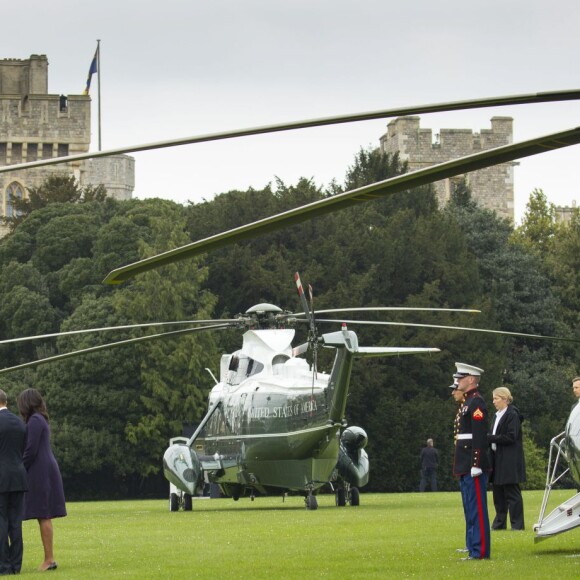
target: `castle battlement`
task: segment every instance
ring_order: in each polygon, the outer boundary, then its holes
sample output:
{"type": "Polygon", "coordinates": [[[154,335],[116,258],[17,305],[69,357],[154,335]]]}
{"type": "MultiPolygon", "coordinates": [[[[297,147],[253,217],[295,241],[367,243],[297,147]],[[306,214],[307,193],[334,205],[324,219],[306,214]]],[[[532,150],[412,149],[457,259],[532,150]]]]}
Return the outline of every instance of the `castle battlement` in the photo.
{"type": "Polygon", "coordinates": [[[22,60],[18,59],[0,59],[0,95],[18,95],[22,97],[28,96],[34,94],[47,94],[48,90],[48,60],[46,55],[31,55],[29,59],[22,60]]]}
{"type": "MultiPolygon", "coordinates": [[[[468,129],[442,129],[433,137],[432,129],[420,127],[420,117],[416,116],[398,117],[387,124],[387,133],[380,138],[380,149],[385,153],[394,154],[398,151],[401,161],[407,161],[409,170],[412,171],[489,149],[513,143],[513,118],[496,116],[491,118],[491,129],[483,129],[478,133],[468,129]]],[[[464,176],[472,192],[473,198],[482,206],[494,210],[502,217],[514,218],[513,202],[514,198],[513,177],[513,166],[518,163],[507,163],[469,173],[464,176]]],[[[435,183],[434,187],[440,203],[444,204],[449,200],[454,182],[460,177],[443,180],[435,183]]]]}

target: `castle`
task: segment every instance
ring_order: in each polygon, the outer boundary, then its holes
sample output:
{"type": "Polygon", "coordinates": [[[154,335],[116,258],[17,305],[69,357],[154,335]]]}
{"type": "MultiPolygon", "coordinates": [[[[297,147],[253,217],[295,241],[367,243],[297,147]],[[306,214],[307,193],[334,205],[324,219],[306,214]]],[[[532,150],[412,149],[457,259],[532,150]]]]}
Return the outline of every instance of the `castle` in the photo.
{"type": "MultiPolygon", "coordinates": [[[[91,140],[91,98],[87,95],[66,95],[48,94],[48,61],[46,55],[31,55],[30,59],[0,59],[0,166],[9,165],[88,152],[91,140]]],[[[125,155],[114,156],[0,173],[0,216],[11,216],[13,211],[10,197],[26,197],[28,187],[38,187],[51,175],[64,173],[74,176],[81,187],[104,184],[109,196],[119,199],[130,199],[134,188],[135,158],[125,155]]],[[[6,233],[6,226],[0,226],[0,236],[6,233]]]]}
{"type": "MultiPolygon", "coordinates": [[[[397,118],[388,124],[387,133],[380,138],[381,152],[392,154],[398,151],[401,161],[408,161],[408,170],[412,171],[488,149],[510,144],[513,136],[513,119],[509,117],[491,117],[491,129],[483,129],[477,134],[468,129],[441,129],[434,142],[431,129],[420,128],[420,117],[414,116],[397,118]]],[[[440,181],[433,184],[439,202],[442,206],[449,200],[453,190],[453,182],[464,176],[474,198],[481,206],[495,211],[501,217],[514,220],[514,192],[513,167],[518,162],[509,162],[469,173],[465,175],[440,181]]]]}

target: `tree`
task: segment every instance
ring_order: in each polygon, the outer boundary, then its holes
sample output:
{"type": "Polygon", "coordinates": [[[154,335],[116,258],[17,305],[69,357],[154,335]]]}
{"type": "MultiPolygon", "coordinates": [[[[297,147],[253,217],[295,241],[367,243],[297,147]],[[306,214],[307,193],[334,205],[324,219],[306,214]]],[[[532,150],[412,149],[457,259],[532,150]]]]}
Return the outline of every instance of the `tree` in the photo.
{"type": "Polygon", "coordinates": [[[43,208],[52,203],[76,203],[97,201],[102,202],[106,197],[106,188],[102,185],[80,187],[74,176],[66,174],[52,174],[38,187],[28,187],[28,196],[24,198],[11,197],[10,202],[13,208],[13,216],[2,218],[12,231],[34,211],[43,208]]]}
{"type": "Polygon", "coordinates": [[[345,177],[344,186],[344,191],[352,190],[366,185],[384,180],[407,171],[407,163],[401,163],[398,152],[392,155],[386,154],[377,148],[370,147],[366,149],[361,148],[355,157],[354,163],[348,169],[345,177]]]}
{"type": "MultiPolygon", "coordinates": [[[[580,210],[576,208],[569,223],[563,225],[556,230],[551,247],[552,250],[546,261],[551,276],[553,280],[554,288],[560,299],[562,320],[567,327],[578,336],[580,331],[580,210]]],[[[580,369],[580,358],[578,364],[580,369]]]]}
{"type": "MultiPolygon", "coordinates": [[[[185,425],[190,425],[202,419],[209,384],[205,367],[217,359],[218,355],[211,333],[202,332],[179,338],[145,343],[137,349],[141,359],[140,369],[141,391],[139,398],[144,410],[139,417],[128,422],[125,431],[128,440],[134,447],[134,451],[141,459],[141,475],[145,477],[160,471],[160,458],[170,436],[181,435],[185,425]]],[[[147,321],[161,320],[204,319],[211,318],[215,300],[212,294],[199,288],[208,274],[200,258],[169,265],[141,275],[114,296],[115,309],[134,320],[147,321]]],[[[178,206],[157,200],[150,221],[153,243],[141,243],[141,259],[187,243],[187,237],[183,231],[185,221],[178,206]]]]}
{"type": "Polygon", "coordinates": [[[558,227],[555,216],[555,208],[554,204],[548,202],[546,195],[541,189],[534,189],[529,198],[521,225],[514,231],[513,240],[521,244],[532,252],[537,254],[544,258],[548,255],[555,234],[558,227]]]}

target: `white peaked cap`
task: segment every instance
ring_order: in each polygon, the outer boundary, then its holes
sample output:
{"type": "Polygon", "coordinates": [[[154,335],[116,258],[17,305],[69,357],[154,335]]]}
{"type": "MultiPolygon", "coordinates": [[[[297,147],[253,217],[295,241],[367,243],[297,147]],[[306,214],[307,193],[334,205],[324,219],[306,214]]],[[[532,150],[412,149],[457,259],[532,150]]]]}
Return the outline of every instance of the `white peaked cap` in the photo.
{"type": "Polygon", "coordinates": [[[452,376],[455,378],[460,378],[464,376],[470,375],[475,376],[480,376],[485,371],[482,369],[465,363],[455,362],[457,369],[456,373],[452,376]]]}

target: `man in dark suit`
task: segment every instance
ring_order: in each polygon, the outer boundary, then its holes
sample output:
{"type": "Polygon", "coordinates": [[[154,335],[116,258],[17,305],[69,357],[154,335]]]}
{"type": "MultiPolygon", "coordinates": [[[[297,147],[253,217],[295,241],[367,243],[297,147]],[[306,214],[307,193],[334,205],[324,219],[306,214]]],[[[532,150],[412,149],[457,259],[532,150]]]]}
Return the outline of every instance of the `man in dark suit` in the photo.
{"type": "Polygon", "coordinates": [[[0,575],[19,574],[21,569],[23,554],[22,525],[24,493],[27,489],[27,481],[26,470],[23,463],[23,454],[26,443],[26,427],[22,420],[7,409],[7,397],[5,392],[0,389],[0,575]]]}
{"type": "Polygon", "coordinates": [[[437,482],[436,475],[438,464],[439,452],[434,446],[433,439],[429,438],[427,441],[427,446],[422,449],[420,454],[421,468],[421,477],[419,489],[420,493],[426,490],[428,482],[429,482],[432,491],[437,491],[437,482]]]}

